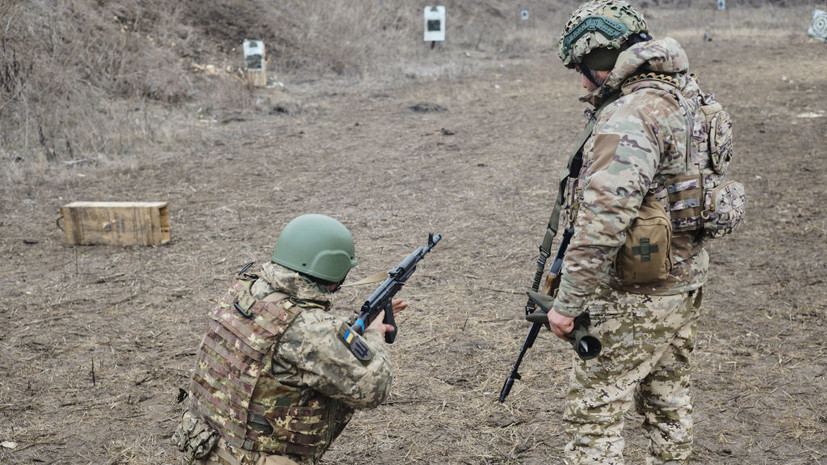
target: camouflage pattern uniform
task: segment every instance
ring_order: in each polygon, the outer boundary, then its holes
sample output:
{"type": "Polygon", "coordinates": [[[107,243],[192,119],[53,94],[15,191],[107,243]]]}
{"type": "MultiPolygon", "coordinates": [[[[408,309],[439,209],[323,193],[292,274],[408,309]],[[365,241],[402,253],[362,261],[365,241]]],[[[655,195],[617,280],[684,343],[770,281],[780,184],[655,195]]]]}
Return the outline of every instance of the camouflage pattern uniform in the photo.
{"type": "Polygon", "coordinates": [[[289,269],[271,262],[263,265],[258,279],[247,284],[247,292],[237,283],[214,308],[212,321],[199,353],[190,395],[192,414],[185,415],[185,419],[204,418],[221,435],[210,455],[195,462],[208,465],[251,465],[295,463],[315,463],[347,424],[354,409],[377,407],[386,397],[391,387],[392,370],[388,357],[382,349],[384,341],[379,331],[366,331],[363,337],[371,352],[371,359],[362,363],[339,335],[349,327],[347,320],[328,314],[332,296],[330,292],[289,269]],[[241,303],[250,297],[256,301],[254,320],[240,318],[233,306],[234,301],[241,303]],[[260,363],[255,363],[251,348],[269,355],[260,363]],[[243,344],[233,335],[226,336],[228,330],[247,339],[243,344]],[[240,366],[240,370],[222,367],[225,363],[240,366]],[[229,378],[219,376],[223,372],[237,373],[229,378]],[[245,383],[234,378],[250,377],[245,383]],[[259,326],[270,329],[261,333],[259,326]],[[233,393],[243,393],[234,399],[233,393]]]}
{"type": "Polygon", "coordinates": [[[664,184],[669,178],[687,173],[691,120],[677,100],[697,95],[699,89],[694,78],[688,74],[688,59],[680,45],[671,38],[637,43],[621,53],[604,86],[580,99],[598,109],[596,123],[583,148],[583,164],[578,177],[569,180],[562,221],[576,229],[564,260],[564,271],[554,304],[556,312],[573,317],[588,310],[592,324],[590,331],[602,341],[603,350],[599,357],[585,362],[575,357],[563,419],[571,439],[565,450],[569,464],[622,464],[623,439],[620,434],[624,416],[634,400],[650,440],[649,464],[686,463],[692,448],[692,409],[689,394],[689,357],[694,345],[695,329],[700,310],[701,288],[707,278],[708,258],[697,233],[674,233],[672,237],[673,267],[668,279],[646,284],[621,284],[614,267],[614,258],[626,239],[625,231],[635,219],[646,195],[651,194],[669,210],[664,184]]]}

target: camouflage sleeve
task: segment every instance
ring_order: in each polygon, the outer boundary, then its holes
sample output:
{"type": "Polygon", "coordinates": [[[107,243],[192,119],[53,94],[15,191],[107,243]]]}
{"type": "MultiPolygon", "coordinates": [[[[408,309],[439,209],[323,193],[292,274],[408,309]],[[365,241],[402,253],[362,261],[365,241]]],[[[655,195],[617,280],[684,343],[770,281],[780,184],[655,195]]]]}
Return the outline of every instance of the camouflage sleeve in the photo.
{"type": "Polygon", "coordinates": [[[575,231],[564,260],[564,270],[554,307],[559,313],[572,317],[582,313],[587,299],[610,271],[610,267],[617,252],[625,240],[625,231],[636,216],[645,194],[648,190],[658,168],[662,144],[662,135],[646,109],[635,105],[623,98],[615,102],[602,113],[584,149],[584,165],[579,181],[582,191],[575,227],[575,231]]]}
{"type": "Polygon", "coordinates": [[[389,393],[392,379],[392,369],[388,356],[382,349],[384,343],[382,335],[378,331],[370,330],[363,337],[369,348],[372,356],[369,362],[362,362],[352,353],[350,348],[339,335],[342,326],[347,326],[346,321],[321,309],[308,308],[302,312],[284,334],[277,347],[273,360],[273,373],[279,381],[294,386],[311,388],[327,396],[338,400],[354,408],[372,408],[381,404],[389,393]]]}

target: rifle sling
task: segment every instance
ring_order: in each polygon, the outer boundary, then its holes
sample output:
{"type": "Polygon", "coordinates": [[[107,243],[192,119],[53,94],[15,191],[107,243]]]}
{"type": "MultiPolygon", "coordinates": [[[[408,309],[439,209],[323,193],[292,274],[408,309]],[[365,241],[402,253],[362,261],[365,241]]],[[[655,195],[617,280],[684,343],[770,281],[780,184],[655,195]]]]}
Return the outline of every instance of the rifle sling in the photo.
{"type": "MultiPolygon", "coordinates": [[[[558,229],[560,212],[565,201],[565,193],[568,179],[572,176],[578,177],[582,163],[582,151],[583,147],[593,131],[598,116],[603,109],[619,97],[621,93],[617,92],[606,98],[590,118],[569,157],[566,169],[560,177],[558,188],[558,194],[540,248],[539,256],[537,262],[537,270],[532,285],[532,290],[538,291],[546,262],[551,253],[553,240],[557,233],[558,229]],[[577,172],[573,172],[576,168],[577,172]]],[[[530,314],[534,308],[533,303],[529,300],[526,306],[526,314],[530,314]]]]}
{"type": "Polygon", "coordinates": [[[344,284],[340,287],[346,287],[355,286],[373,283],[379,282],[383,281],[388,278],[389,274],[386,272],[382,272],[364,278],[358,281],[350,283],[344,284]]]}
{"type": "MultiPolygon", "coordinates": [[[[561,175],[559,180],[557,197],[549,220],[547,226],[543,240],[540,246],[540,257],[538,260],[538,272],[541,277],[546,260],[551,254],[552,244],[553,240],[557,233],[560,213],[565,199],[565,193],[568,180],[570,176],[576,176],[580,173],[572,173],[572,169],[573,165],[580,165],[582,154],[582,148],[592,131],[595,123],[595,119],[590,119],[583,132],[579,138],[575,147],[568,159],[566,170],[561,175]]],[[[537,291],[537,285],[532,289],[537,291]]],[[[538,286],[540,280],[536,280],[538,286]]]]}

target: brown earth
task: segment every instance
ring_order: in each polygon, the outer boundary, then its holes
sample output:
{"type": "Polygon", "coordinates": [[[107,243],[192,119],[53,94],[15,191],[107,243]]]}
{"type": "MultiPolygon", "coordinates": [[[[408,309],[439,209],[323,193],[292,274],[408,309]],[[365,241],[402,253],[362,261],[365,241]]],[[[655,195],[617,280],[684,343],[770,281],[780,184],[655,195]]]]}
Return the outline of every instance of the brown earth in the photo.
{"type": "MultiPolygon", "coordinates": [[[[579,78],[561,67],[553,51],[509,54],[447,48],[422,53],[421,67],[401,81],[380,88],[346,87],[311,79],[256,91],[260,105],[253,110],[185,121],[189,137],[153,153],[96,167],[78,163],[38,182],[0,186],[0,286],[0,464],[172,464],[180,460],[168,441],[179,411],[174,401],[178,387],[186,383],[211,302],[225,290],[233,273],[249,260],[266,260],[282,225],[299,214],[313,212],[334,215],[353,230],[360,262],[352,279],[389,269],[435,231],[444,235],[401,294],[413,306],[398,319],[401,334],[389,350],[397,371],[392,394],[379,409],[358,413],[323,463],[560,463],[565,438],[559,418],[569,369],[570,348],[544,331],[525,360],[519,380],[504,405],[496,397],[529,327],[521,315],[536,253],[567,151],[582,123],[579,78]],[[148,200],[169,202],[173,241],[155,248],[64,245],[55,221],[60,206],[74,200],[148,200]],[[465,71],[446,76],[429,77],[446,62],[465,71]]],[[[827,166],[827,47],[795,31],[767,31],[730,25],[703,39],[703,29],[668,30],[683,42],[703,86],[726,104],[736,122],[736,157],[730,174],[748,187],[748,221],[735,236],[710,245],[712,265],[694,364],[696,464],[827,464],[827,355],[825,170],[827,166]]],[[[644,447],[637,416],[629,414],[626,431],[628,463],[642,463],[644,447]]],[[[372,289],[346,289],[337,301],[342,313],[354,310],[372,289]]]]}

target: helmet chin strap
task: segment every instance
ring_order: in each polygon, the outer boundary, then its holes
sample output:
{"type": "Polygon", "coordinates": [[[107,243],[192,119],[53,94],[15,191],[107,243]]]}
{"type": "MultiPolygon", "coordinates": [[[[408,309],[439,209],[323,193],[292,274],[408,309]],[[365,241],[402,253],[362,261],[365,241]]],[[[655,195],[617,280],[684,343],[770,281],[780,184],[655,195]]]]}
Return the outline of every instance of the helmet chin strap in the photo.
{"type": "Polygon", "coordinates": [[[598,83],[591,69],[583,63],[581,62],[579,65],[581,73],[597,88],[599,88],[603,85],[600,83],[598,83]]]}
{"type": "Polygon", "coordinates": [[[340,290],[346,278],[342,278],[339,282],[333,282],[329,281],[309,275],[305,273],[299,272],[300,275],[307,280],[312,282],[319,286],[324,292],[332,294],[340,290]],[[332,289],[328,286],[333,286],[331,285],[336,285],[332,289]]]}

